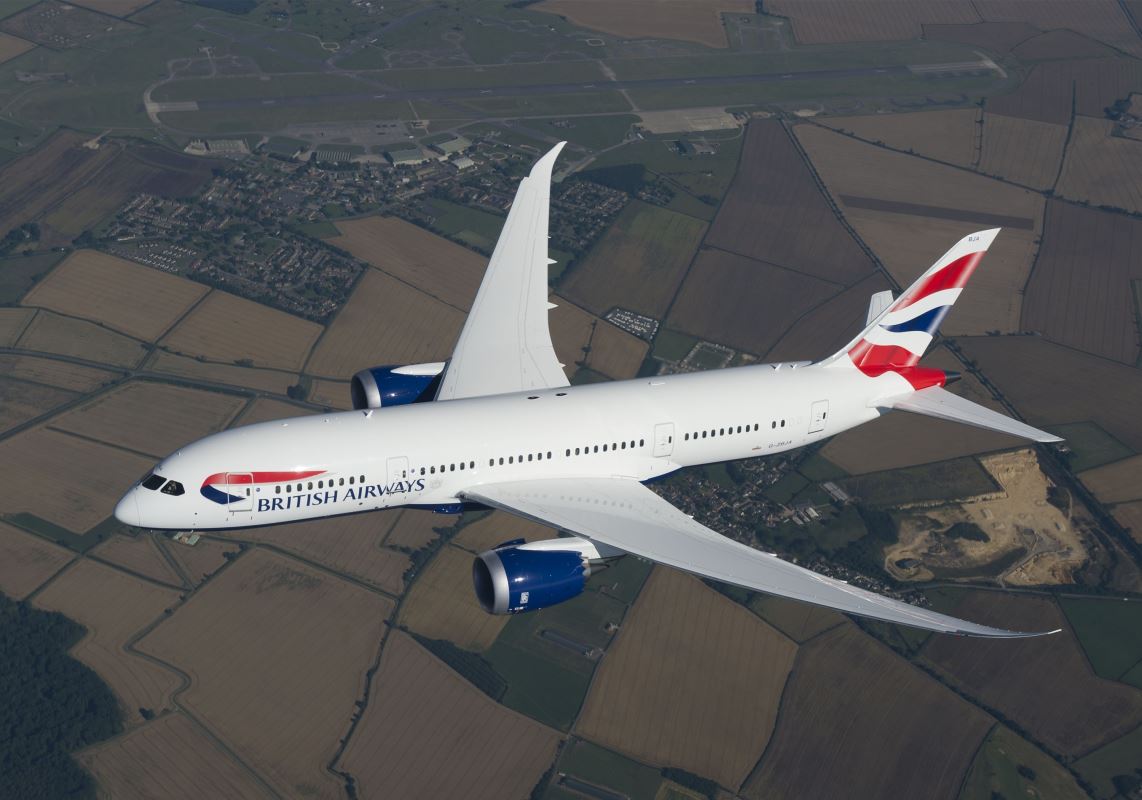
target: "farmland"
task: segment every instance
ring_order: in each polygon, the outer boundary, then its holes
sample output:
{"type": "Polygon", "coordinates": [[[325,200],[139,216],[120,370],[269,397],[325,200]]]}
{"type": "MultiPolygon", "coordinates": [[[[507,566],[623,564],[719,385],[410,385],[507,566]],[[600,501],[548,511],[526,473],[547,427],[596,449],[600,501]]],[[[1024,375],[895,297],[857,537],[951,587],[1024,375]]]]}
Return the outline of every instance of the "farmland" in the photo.
{"type": "Polygon", "coordinates": [[[1095,797],[1102,800],[1121,797],[1115,778],[1125,776],[1130,779],[1142,765],[1139,755],[1142,750],[1142,726],[1123,737],[1083,757],[1074,763],[1074,769],[1095,787],[1095,797]]]}
{"type": "Polygon", "coordinates": [[[790,17],[798,43],[811,44],[864,41],[888,41],[920,38],[923,24],[966,24],[980,21],[974,9],[969,5],[952,4],[931,0],[905,4],[885,3],[849,3],[842,0],[775,0],[766,4],[767,13],[790,17]]]}
{"type": "Polygon", "coordinates": [[[1111,120],[1076,117],[1057,191],[1059,196],[1142,213],[1142,143],[1127,138],[1111,136],[1116,124],[1111,120]]]}
{"type": "Polygon", "coordinates": [[[978,164],[979,171],[987,175],[994,175],[1036,189],[1053,188],[1061,163],[1068,130],[1062,125],[990,113],[983,116],[982,151],[978,164]]]}
{"type": "Polygon", "coordinates": [[[389,528],[384,540],[386,546],[390,547],[413,550],[419,550],[438,538],[441,530],[446,530],[452,526],[452,519],[420,509],[407,509],[400,512],[396,522],[389,528]]]}
{"type": "Polygon", "coordinates": [[[815,359],[826,357],[844,345],[864,327],[870,295],[893,287],[878,273],[874,273],[802,315],[785,333],[765,356],[768,361],[815,359]]]}
{"type": "Polygon", "coordinates": [[[1000,490],[999,486],[974,458],[958,459],[906,468],[889,472],[872,473],[847,479],[844,483],[845,490],[874,507],[892,507],[920,503],[957,500],[990,494],[1000,490]]]}
{"type": "Polygon", "coordinates": [[[621,0],[617,2],[601,2],[597,0],[544,0],[536,9],[561,16],[578,26],[627,38],[651,38],[684,40],[716,48],[728,47],[721,14],[755,14],[755,6],[748,0],[719,0],[715,4],[698,0],[684,0],[664,6],[656,0],[621,0]]]}
{"type": "Polygon", "coordinates": [[[744,788],[743,795],[753,800],[771,797],[954,797],[977,747],[992,724],[992,719],[848,624],[820,635],[800,648],[784,697],[781,716],[766,755],[744,788]],[[827,721],[845,720],[845,724],[831,724],[827,721]]]}
{"type": "Polygon", "coordinates": [[[716,342],[756,354],[765,354],[798,318],[837,293],[838,287],[831,282],[718,249],[711,248],[700,251],[688,273],[666,322],[673,328],[698,338],[716,342]]]}
{"type": "Polygon", "coordinates": [[[337,228],[341,235],[328,240],[330,244],[340,247],[384,272],[458,309],[468,310],[482,279],[486,259],[468,249],[397,218],[374,216],[338,222],[337,228]]]}
{"type": "Polygon", "coordinates": [[[365,272],[350,298],[319,342],[306,368],[312,374],[345,380],[361,368],[384,364],[406,364],[441,360],[447,357],[462,327],[464,316],[461,312],[384,273],[370,269],[365,272]]]}
{"type": "Polygon", "coordinates": [[[34,316],[35,311],[30,309],[8,308],[0,308],[0,346],[9,347],[13,345],[34,316]]]}
{"type": "Polygon", "coordinates": [[[359,727],[337,766],[352,775],[362,796],[503,798],[525,796],[539,780],[546,766],[553,760],[559,738],[556,732],[498,705],[431,656],[404,633],[393,632],[386,643],[371,698],[359,727]]]}
{"type": "MultiPolygon", "coordinates": [[[[871,272],[874,267],[837,220],[800,157],[789,134],[778,121],[753,121],[747,128],[742,162],[729,192],[707,235],[706,244],[840,284],[850,285],[871,272]],[[813,237],[790,236],[789,231],[803,226],[814,231],[813,237]]],[[[838,134],[825,133],[843,140],[838,134]]]]}
{"type": "Polygon", "coordinates": [[[4,431],[48,412],[78,397],[74,393],[52,387],[4,378],[0,378],[0,431],[4,431]]]}
{"type": "Polygon", "coordinates": [[[607,322],[594,317],[563,298],[552,296],[549,300],[558,306],[549,312],[549,326],[556,355],[569,377],[575,373],[575,365],[581,362],[592,370],[615,379],[631,378],[636,374],[649,348],[646,342],[607,322]],[[589,353],[583,350],[589,346],[589,353]]]}
{"type": "Polygon", "coordinates": [[[1113,509],[1113,515],[1131,534],[1135,541],[1142,543],[1142,502],[1131,502],[1118,505],[1113,509]]]}
{"type": "Polygon", "coordinates": [[[108,517],[117,498],[152,466],[152,460],[56,431],[37,428],[0,441],[0,473],[7,489],[0,513],[31,513],[75,533],[83,533],[108,517]]]}
{"type": "Polygon", "coordinates": [[[91,550],[90,554],[97,558],[152,580],[177,588],[181,587],[182,581],[163,555],[155,538],[147,534],[141,534],[134,536],[116,535],[91,550]]]}
{"type": "Polygon", "coordinates": [[[299,416],[308,412],[307,410],[294,404],[269,398],[260,397],[253,401],[234,423],[234,426],[254,424],[260,422],[276,420],[299,416]]]}
{"type": "Polygon", "coordinates": [[[1082,472],[1079,477],[1101,502],[1110,504],[1142,499],[1142,455],[1129,458],[1082,472]]]}
{"type": "Polygon", "coordinates": [[[447,545],[439,552],[426,569],[422,570],[401,608],[398,624],[429,638],[448,640],[461,647],[476,651],[487,650],[508,622],[508,617],[487,614],[478,604],[471,584],[472,554],[447,545]]]}
{"type": "Polygon", "coordinates": [[[757,593],[749,601],[749,608],[768,623],[798,643],[801,644],[830,629],[845,622],[844,615],[829,609],[776,596],[757,593]]]}
{"type": "Polygon", "coordinates": [[[62,568],[73,556],[68,551],[0,521],[0,592],[16,599],[22,599],[62,568]]]}
{"type": "Polygon", "coordinates": [[[1142,251],[1137,243],[1142,241],[1142,222],[1124,216],[1052,201],[1047,206],[1042,250],[1026,288],[1022,325],[1023,330],[1036,331],[1055,342],[1129,364],[1134,364],[1139,352],[1138,337],[1130,280],[1142,276],[1142,251]]]}
{"type": "Polygon", "coordinates": [[[93,401],[52,420],[52,427],[157,457],[161,457],[190,442],[223,429],[245,405],[245,400],[239,397],[149,382],[133,382],[101,395],[93,401]]]}
{"type": "Polygon", "coordinates": [[[971,168],[977,162],[980,136],[980,112],[974,108],[852,117],[828,117],[821,120],[822,124],[833,129],[850,133],[866,141],[883,144],[893,149],[917,153],[937,160],[971,168]]]}
{"type": "Polygon", "coordinates": [[[142,722],[141,708],[157,712],[167,707],[172,693],[181,683],[176,674],[123,649],[128,642],[147,625],[160,618],[164,611],[177,603],[177,591],[159,587],[92,561],[81,561],[65,571],[36,596],[34,605],[49,610],[59,611],[88,628],[88,635],[71,651],[75,657],[95,670],[117,695],[129,725],[142,722]]]}
{"type": "Polygon", "coordinates": [[[173,800],[192,800],[205,797],[224,797],[239,800],[255,800],[273,796],[182,713],[171,713],[123,736],[84,751],[78,757],[80,763],[89,770],[109,796],[164,797],[173,800]]]}
{"type": "Polygon", "coordinates": [[[89,250],[79,250],[70,255],[30,292],[21,303],[26,306],[40,306],[66,315],[79,317],[104,324],[130,336],[149,341],[154,341],[208,291],[205,287],[175,276],[109,255],[89,250]]]}
{"type": "Polygon", "coordinates": [[[191,677],[191,685],[180,701],[231,747],[239,749],[279,791],[290,793],[335,793],[338,784],[326,770],[355,701],[360,697],[365,675],[393,603],[387,600],[287,558],[255,550],[224,571],[138,644],[140,649],[184,669],[191,677]],[[274,622],[289,618],[288,628],[274,622]]]}
{"type": "Polygon", "coordinates": [[[77,392],[89,392],[117,377],[116,373],[55,360],[26,356],[2,355],[0,359],[0,371],[9,378],[44,384],[77,392]]]}
{"type": "Polygon", "coordinates": [[[77,0],[75,4],[92,10],[113,16],[124,17],[147,5],[152,0],[77,0]]]}
{"type": "Polygon", "coordinates": [[[193,545],[178,543],[172,543],[166,546],[166,552],[180,567],[191,584],[196,586],[214,574],[239,553],[239,546],[231,542],[217,541],[210,539],[201,539],[193,545]]]}
{"type": "Polygon", "coordinates": [[[984,0],[975,5],[984,20],[996,22],[1013,21],[1026,21],[1042,30],[1061,28],[1069,29],[1124,50],[1136,56],[1142,55],[1142,44],[1120,5],[1112,0],[1089,0],[1077,6],[1065,3],[1047,2],[1026,2],[1022,0],[984,0]]]}
{"type": "Polygon", "coordinates": [[[191,380],[247,388],[285,396],[289,386],[296,383],[298,376],[285,371],[244,367],[223,363],[214,363],[187,356],[182,356],[159,349],[155,351],[145,365],[149,371],[191,380]]]}
{"type": "Polygon", "coordinates": [[[39,311],[16,343],[19,349],[74,357],[107,365],[127,367],[137,366],[146,354],[143,343],[90,322],[58,315],[52,312],[39,311]]]}
{"type": "Polygon", "coordinates": [[[990,800],[996,796],[1011,797],[1033,796],[1063,800],[1084,800],[1087,796],[1067,771],[1044,753],[1005,727],[996,726],[983,744],[966,778],[959,796],[960,800],[990,800]]]}
{"type": "Polygon", "coordinates": [[[467,525],[453,538],[451,543],[476,554],[492,548],[506,541],[519,538],[529,541],[551,537],[551,528],[502,511],[497,511],[471,524],[467,525]]]}
{"type": "Polygon", "coordinates": [[[690,217],[633,200],[626,207],[601,239],[562,282],[561,292],[600,317],[616,305],[655,318],[661,318],[669,306],[706,230],[706,224],[690,217]]]}
{"type": "Polygon", "coordinates": [[[351,406],[351,397],[349,381],[335,381],[319,379],[313,382],[309,398],[310,402],[329,408],[339,410],[348,410],[351,406]]]}
{"type": "MultiPolygon", "coordinates": [[[[1142,691],[1101,679],[1093,675],[1075,638],[1067,632],[1053,636],[1012,641],[956,639],[952,637],[931,637],[922,652],[923,659],[970,696],[999,711],[1055,751],[1069,756],[1084,753],[1111,741],[1142,723],[1142,691]],[[1051,664],[1051,670],[1040,669],[1041,664],[1051,664]]],[[[1018,630],[1049,630],[1063,626],[1063,616],[1049,599],[988,592],[971,592],[949,613],[986,624],[1018,630]]]]}
{"type": "Polygon", "coordinates": [[[1126,677],[1137,672],[1135,668],[1142,660],[1142,604],[1114,599],[1063,598],[1059,602],[1095,672],[1102,677],[1132,683],[1142,690],[1142,683],[1136,678],[1132,681],[1126,677]]]}
{"type": "Polygon", "coordinates": [[[6,33],[0,33],[0,63],[8,61],[26,52],[36,46],[32,43],[6,33]]]}
{"type": "Polygon", "coordinates": [[[307,355],[322,331],[322,327],[314,323],[224,292],[214,291],[161,340],[161,345],[178,353],[255,366],[292,370],[300,369],[307,355]]]}
{"type": "Polygon", "coordinates": [[[735,788],[742,783],[766,746],[797,647],[761,621],[694,578],[672,570],[657,568],[601,665],[575,730],[594,741],[650,763],[677,766],[735,788]]]}

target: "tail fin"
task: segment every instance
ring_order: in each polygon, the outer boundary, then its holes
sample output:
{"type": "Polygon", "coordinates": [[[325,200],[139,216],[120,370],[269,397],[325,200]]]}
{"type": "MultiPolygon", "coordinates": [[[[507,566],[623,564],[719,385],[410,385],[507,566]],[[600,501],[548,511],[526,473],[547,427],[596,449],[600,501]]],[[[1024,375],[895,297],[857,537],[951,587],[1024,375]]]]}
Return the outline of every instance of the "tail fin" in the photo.
{"type": "Polygon", "coordinates": [[[913,373],[928,372],[916,365],[930,344],[940,324],[959,296],[963,288],[1000,230],[996,228],[971,234],[963,238],[912,284],[902,295],[875,318],[851,343],[823,363],[831,366],[854,367],[873,378],[885,372],[898,372],[927,386],[945,380],[913,373]]]}

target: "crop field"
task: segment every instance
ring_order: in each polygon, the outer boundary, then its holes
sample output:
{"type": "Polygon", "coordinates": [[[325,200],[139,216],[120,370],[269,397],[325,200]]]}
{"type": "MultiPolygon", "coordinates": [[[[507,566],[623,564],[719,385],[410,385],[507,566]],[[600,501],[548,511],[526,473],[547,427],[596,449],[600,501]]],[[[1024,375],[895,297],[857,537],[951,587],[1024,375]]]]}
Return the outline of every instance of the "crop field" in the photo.
{"type": "Polygon", "coordinates": [[[394,277],[452,306],[465,311],[470,307],[482,279],[487,260],[478,254],[449,240],[397,218],[374,216],[335,223],[341,235],[328,241],[394,277]]]}
{"type": "Polygon", "coordinates": [[[892,288],[881,274],[876,272],[807,312],[794,323],[765,356],[768,361],[816,359],[828,356],[844,345],[864,327],[869,300],[873,293],[892,288]]]}
{"type": "Polygon", "coordinates": [[[89,551],[90,556],[109,562],[126,570],[176,588],[182,588],[182,581],[161,552],[153,536],[145,534],[139,534],[134,536],[116,535],[89,551]]]}
{"type": "Polygon", "coordinates": [[[1020,22],[1010,23],[979,22],[972,24],[923,24],[924,39],[969,44],[997,54],[1006,54],[1019,44],[1039,34],[1037,29],[1025,23],[1020,22]]]}
{"type": "Polygon", "coordinates": [[[1134,456],[1129,458],[1082,472],[1079,476],[1082,481],[1095,495],[1101,502],[1110,504],[1142,499],[1142,456],[1134,456]]]}
{"type": "Polygon", "coordinates": [[[1142,211],[1142,143],[1128,138],[1111,136],[1116,124],[1112,120],[1076,117],[1062,172],[1056,190],[1060,196],[1088,202],[1094,205],[1104,205],[1136,212],[1142,211]]]}
{"type": "Polygon", "coordinates": [[[983,744],[965,780],[958,800],[991,800],[996,797],[1032,797],[1055,798],[1059,800],[1085,800],[1089,797],[1077,784],[1073,776],[1053,759],[1007,728],[997,724],[983,744]]]}
{"type": "Polygon", "coordinates": [[[63,49],[86,45],[111,31],[120,32],[134,27],[128,23],[110,19],[86,9],[68,6],[58,0],[44,0],[31,8],[6,18],[3,23],[4,29],[34,42],[58,49],[63,49]]]}
{"type": "Polygon", "coordinates": [[[999,492],[1000,487],[975,458],[964,458],[896,470],[857,476],[845,480],[842,484],[849,493],[875,507],[898,507],[916,503],[951,501],[999,492]]]}
{"type": "Polygon", "coordinates": [[[1024,0],[982,0],[974,5],[984,20],[995,22],[1025,21],[1042,30],[1065,28],[1110,44],[1137,56],[1142,55],[1142,44],[1119,4],[1113,0],[1087,0],[1078,6],[1067,3],[1045,1],[1031,2],[1024,0]]]}
{"type": "Polygon", "coordinates": [[[648,38],[685,40],[715,48],[726,48],[728,44],[721,14],[754,14],[755,6],[748,0],[719,0],[715,4],[698,0],[684,0],[663,4],[657,0],[621,0],[617,2],[602,0],[544,0],[535,9],[558,15],[583,28],[605,32],[623,38],[648,38]]]}
{"type": "Polygon", "coordinates": [[[1142,660],[1142,602],[1124,602],[1118,598],[1106,599],[1067,597],[1060,599],[1060,605],[1095,672],[1106,679],[1130,682],[1126,678],[1142,660]]]}
{"type": "Polygon", "coordinates": [[[36,427],[0,442],[0,471],[6,490],[0,513],[31,513],[76,533],[83,533],[109,516],[117,499],[152,466],[153,460],[55,431],[36,427]]]}
{"type": "Polygon", "coordinates": [[[0,308],[0,347],[11,347],[17,340],[36,312],[32,309],[12,308],[0,308]]]}
{"type": "Polygon", "coordinates": [[[176,674],[123,649],[132,637],[178,602],[178,591],[159,587],[88,559],[75,564],[50,583],[33,601],[37,607],[60,612],[86,627],[89,633],[71,650],[72,655],[96,671],[115,693],[120,702],[126,723],[131,726],[142,721],[141,707],[157,713],[168,707],[171,695],[181,682],[176,674]]]}
{"type": "Polygon", "coordinates": [[[530,541],[554,537],[554,532],[550,527],[501,511],[496,511],[473,523],[466,526],[451,540],[452,544],[476,554],[492,548],[506,541],[521,538],[530,541]]]}
{"type": "Polygon", "coordinates": [[[386,641],[371,697],[360,724],[337,766],[353,775],[361,796],[506,798],[527,796],[555,757],[560,734],[495,703],[405,635],[394,631],[386,641]]]}
{"type": "Polygon", "coordinates": [[[455,308],[417,290],[397,279],[376,270],[367,270],[351,296],[319,342],[306,368],[307,372],[335,379],[346,379],[362,368],[375,365],[429,362],[448,358],[464,322],[464,314],[455,308]]]}
{"type": "Polygon", "coordinates": [[[404,590],[403,574],[410,564],[408,556],[382,547],[382,542],[400,513],[395,510],[341,516],[245,530],[225,535],[221,538],[266,544],[349,575],[393,594],[399,594],[404,590]]]}
{"type": "Polygon", "coordinates": [[[799,644],[803,643],[846,621],[845,617],[839,613],[823,607],[795,601],[778,596],[759,593],[753,595],[748,604],[750,609],[772,626],[799,644]]]}
{"type": "Polygon", "coordinates": [[[607,322],[591,315],[566,299],[552,295],[549,300],[558,306],[549,312],[549,325],[553,344],[558,360],[566,366],[564,372],[570,377],[574,374],[576,364],[583,361],[592,370],[615,379],[635,377],[650,347],[646,342],[607,322]],[[586,354],[583,348],[589,345],[591,350],[586,354]]]}
{"type": "Polygon", "coordinates": [[[1128,96],[1142,77],[1142,66],[1135,59],[1108,58],[1044,62],[1036,65],[1016,91],[1007,95],[989,98],[986,104],[986,111],[1058,124],[1067,125],[1071,118],[1073,86],[1073,108],[1078,115],[1096,118],[1104,117],[1103,109],[1128,96]]]}
{"type": "Polygon", "coordinates": [[[79,250],[71,255],[35,286],[21,302],[26,306],[39,306],[71,316],[76,316],[102,323],[136,338],[153,341],[163,333],[209,290],[205,287],[185,279],[106,254],[89,250],[79,250]]]}
{"type": "Polygon", "coordinates": [[[162,345],[181,354],[206,357],[214,360],[253,362],[245,365],[290,370],[299,370],[323,329],[320,325],[221,291],[213,291],[170,333],[163,338],[162,345]]]}
{"type": "Polygon", "coordinates": [[[1068,129],[1062,125],[990,113],[984,115],[982,151],[977,170],[987,175],[994,175],[1036,189],[1047,189],[1054,185],[1062,159],[1068,129]]]}
{"type": "Polygon", "coordinates": [[[231,427],[246,425],[295,417],[311,413],[311,411],[291,403],[264,397],[259,397],[253,401],[233,423],[231,427]]]}
{"type": "Polygon", "coordinates": [[[166,551],[178,563],[193,585],[197,586],[224,566],[231,558],[235,558],[239,552],[239,546],[235,543],[205,539],[201,539],[193,546],[175,542],[166,545],[166,551]]]}
{"type": "Polygon", "coordinates": [[[0,522],[0,592],[16,599],[22,599],[37,588],[73,558],[73,554],[36,536],[24,532],[10,525],[0,522]]]}
{"type": "Polygon", "coordinates": [[[744,788],[743,795],[752,800],[771,797],[954,797],[979,743],[993,723],[990,718],[853,626],[844,625],[819,636],[801,648],[785,694],[781,717],[765,757],[744,788]],[[826,720],[846,720],[844,725],[828,724],[826,720]]]}
{"type": "Polygon", "coordinates": [[[350,386],[347,382],[318,379],[313,381],[309,399],[313,403],[337,410],[347,410],[351,408],[351,399],[350,386]]]}
{"type": "Polygon", "coordinates": [[[1041,251],[1027,285],[1023,308],[1022,327],[1064,345],[1133,365],[1139,354],[1138,332],[1130,281],[1142,275],[1142,222],[1124,216],[1053,201],[1048,203],[1041,251]]]}
{"type": "Polygon", "coordinates": [[[1142,726],[1132,732],[1074,762],[1073,767],[1075,771],[1093,785],[1095,797],[1099,800],[1109,800],[1122,797],[1113,778],[1117,776],[1133,776],[1142,765],[1139,755],[1142,751],[1142,726]]]}
{"type": "Polygon", "coordinates": [[[659,800],[693,800],[690,795],[658,794],[663,779],[660,771],[622,756],[583,739],[571,737],[564,746],[556,766],[556,778],[543,796],[544,800],[577,800],[582,794],[561,788],[560,777],[564,775],[623,794],[631,798],[655,798],[659,800]]]}
{"type": "Polygon", "coordinates": [[[113,16],[124,17],[145,6],[154,0],[76,0],[74,4],[99,12],[113,16]]]}
{"type": "Polygon", "coordinates": [[[848,117],[822,117],[819,123],[836,130],[851,133],[862,139],[875,143],[880,142],[893,149],[916,153],[941,161],[967,167],[973,166],[977,162],[980,134],[980,112],[978,108],[959,109],[848,117]]]}
{"type": "Polygon", "coordinates": [[[415,550],[423,548],[440,536],[439,529],[449,529],[453,525],[452,518],[419,509],[407,509],[400,512],[396,522],[392,524],[384,540],[385,546],[415,550]]]}
{"type": "Polygon", "coordinates": [[[29,356],[0,355],[0,372],[9,378],[49,385],[55,387],[83,393],[91,391],[117,377],[115,373],[56,360],[29,356]]]}
{"type": "MultiPolygon", "coordinates": [[[[873,265],[837,220],[827,201],[822,195],[784,127],[778,121],[754,120],[748,127],[740,166],[733,183],[706,238],[706,244],[840,284],[850,285],[873,271],[873,265]],[[814,236],[789,236],[789,230],[801,229],[814,230],[814,236]]],[[[845,137],[823,130],[825,135],[846,141],[845,137]]]]}
{"type": "Polygon", "coordinates": [[[78,397],[75,393],[47,386],[0,377],[0,431],[4,431],[42,415],[78,397]]]}
{"type": "Polygon", "coordinates": [[[649,763],[681,767],[730,787],[741,785],[764,749],[774,725],[783,688],[797,650],[794,644],[747,611],[690,576],[660,567],[655,570],[598,670],[575,730],[594,741],[649,763]]]}
{"type": "Polygon", "coordinates": [[[296,383],[297,375],[276,370],[241,367],[231,364],[220,364],[202,361],[191,357],[178,355],[162,350],[156,350],[146,365],[149,371],[210,383],[253,389],[285,396],[289,386],[296,383]]]}
{"type": "Polygon", "coordinates": [[[1028,38],[1010,50],[1021,62],[1048,61],[1060,59],[1072,59],[1110,57],[1116,55],[1111,48],[1081,34],[1065,28],[1058,28],[1028,38]]]}
{"type": "Polygon", "coordinates": [[[448,640],[460,647],[475,651],[483,651],[490,647],[509,620],[507,616],[487,614],[478,604],[472,585],[472,554],[450,546],[445,546],[418,576],[401,608],[398,623],[428,638],[448,640]]]}
{"type": "MultiPolygon", "coordinates": [[[[951,637],[931,637],[922,652],[923,659],[968,694],[1000,712],[1054,750],[1065,755],[1083,754],[1115,739],[1142,724],[1142,691],[1093,676],[1075,637],[1068,631],[1053,636],[1019,640],[986,640],[951,637]]],[[[1064,618],[1052,601],[1043,598],[980,591],[969,593],[950,613],[962,618],[1016,630],[1049,630],[1064,626],[1064,618]]]]}
{"type": "Polygon", "coordinates": [[[5,33],[0,33],[0,63],[8,61],[26,52],[35,46],[33,43],[5,33]]]}
{"type": "Polygon", "coordinates": [[[1008,94],[986,98],[985,109],[988,113],[1065,126],[1069,123],[1072,109],[1073,81],[1067,68],[1049,62],[1036,65],[1014,91],[1008,94]]]}
{"type": "Polygon", "coordinates": [[[230,746],[238,750],[278,791],[288,794],[334,794],[341,784],[324,769],[332,758],[356,702],[362,695],[365,676],[393,606],[391,601],[282,556],[257,549],[238,560],[140,642],[138,648],[184,669],[191,677],[191,685],[180,701],[230,746]]]}
{"type": "Polygon", "coordinates": [[[25,330],[17,343],[19,349],[69,356],[112,366],[132,367],[138,364],[147,355],[142,343],[91,322],[58,315],[52,312],[40,311],[25,330]]]}
{"type": "Polygon", "coordinates": [[[101,790],[111,797],[162,797],[174,800],[194,800],[205,797],[224,797],[239,800],[257,800],[273,796],[182,713],[175,712],[165,715],[142,727],[77,754],[76,759],[97,781],[101,790]]]}
{"type": "Polygon", "coordinates": [[[1097,425],[1090,422],[1081,422],[1053,426],[1051,431],[1066,440],[1066,445],[1071,451],[1067,459],[1072,470],[1077,473],[1132,456],[1132,451],[1097,425]]]}
{"type": "Polygon", "coordinates": [[[566,296],[597,315],[603,315],[616,305],[655,318],[661,318],[669,306],[706,230],[706,223],[684,215],[636,201],[629,203],[600,240],[561,283],[561,290],[566,296]]]}
{"type": "Polygon", "coordinates": [[[838,293],[840,287],[832,283],[770,264],[714,248],[706,248],[699,253],[688,273],[666,322],[673,328],[704,340],[713,341],[756,354],[765,354],[803,314],[838,293]]]}
{"type": "Polygon", "coordinates": [[[1142,502],[1131,502],[1115,506],[1112,511],[1113,515],[1118,522],[1130,531],[1135,540],[1142,544],[1142,502]]]}
{"type": "Polygon", "coordinates": [[[770,0],[766,5],[766,13],[790,18],[797,41],[802,44],[812,44],[916,39],[922,37],[924,24],[967,24],[979,22],[979,17],[972,6],[935,0],[905,3],[853,3],[842,0],[770,0]]]}
{"type": "Polygon", "coordinates": [[[214,432],[223,430],[245,405],[245,398],[151,382],[132,382],[110,392],[104,393],[93,401],[52,420],[52,427],[161,458],[188,443],[214,432]]]}
{"type": "Polygon", "coordinates": [[[978,363],[980,367],[1024,416],[1028,423],[1038,427],[1082,420],[1091,420],[1135,451],[1142,451],[1142,425],[1134,399],[1142,395],[1142,376],[1136,368],[1098,358],[1034,337],[970,337],[958,341],[967,356],[978,363]],[[1099,402],[1091,404],[1091,397],[1099,397],[1099,402]]]}

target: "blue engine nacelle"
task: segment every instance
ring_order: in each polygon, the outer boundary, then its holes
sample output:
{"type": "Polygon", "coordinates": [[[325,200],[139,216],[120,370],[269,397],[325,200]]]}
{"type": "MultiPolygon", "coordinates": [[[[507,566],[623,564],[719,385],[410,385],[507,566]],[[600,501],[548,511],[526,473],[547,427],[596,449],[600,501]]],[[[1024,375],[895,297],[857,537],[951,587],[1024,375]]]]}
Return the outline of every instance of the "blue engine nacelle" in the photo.
{"type": "Polygon", "coordinates": [[[445,366],[444,362],[400,366],[382,366],[362,370],[353,376],[351,383],[351,396],[353,408],[357,410],[386,407],[434,400],[445,366]]]}
{"type": "Polygon", "coordinates": [[[599,563],[602,556],[594,543],[578,537],[567,537],[528,543],[521,539],[506,542],[477,556],[473,563],[473,581],[478,601],[485,611],[496,614],[516,613],[543,608],[571,599],[581,593],[591,572],[592,562],[599,563]]]}

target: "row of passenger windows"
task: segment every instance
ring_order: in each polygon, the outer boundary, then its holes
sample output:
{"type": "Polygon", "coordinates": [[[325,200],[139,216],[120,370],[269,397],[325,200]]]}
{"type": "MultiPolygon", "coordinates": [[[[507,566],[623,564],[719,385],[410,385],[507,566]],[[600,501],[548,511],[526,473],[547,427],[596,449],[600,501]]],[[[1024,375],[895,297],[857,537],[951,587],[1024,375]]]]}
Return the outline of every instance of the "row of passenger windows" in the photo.
{"type": "MultiPolygon", "coordinates": [[[[365,477],[351,476],[347,479],[343,477],[338,479],[320,480],[316,482],[310,481],[305,484],[297,482],[295,490],[293,484],[285,484],[284,489],[285,493],[308,491],[312,491],[316,489],[334,488],[336,486],[345,486],[347,481],[349,485],[354,485],[358,482],[364,485],[365,481],[365,477]]],[[[280,494],[283,490],[283,486],[279,484],[275,486],[275,493],[280,494]]]]}
{"type": "MultiPolygon", "coordinates": [[[[632,440],[626,441],[598,444],[572,448],[566,448],[564,456],[568,457],[603,452],[632,449],[645,446],[645,439],[632,440]]],[[[488,458],[488,466],[491,467],[521,463],[534,462],[553,459],[555,454],[551,451],[531,453],[488,458]]],[[[468,461],[444,465],[418,468],[421,475],[460,471],[475,468],[475,461],[468,461]]]]}
{"type": "MultiPolygon", "coordinates": [[[[688,441],[692,439],[709,438],[720,436],[739,434],[746,432],[757,431],[761,428],[758,422],[751,425],[731,427],[712,429],[692,432],[684,434],[684,440],[688,441]]],[[[771,421],[771,429],[783,428],[787,425],[785,419],[771,421]]]]}

